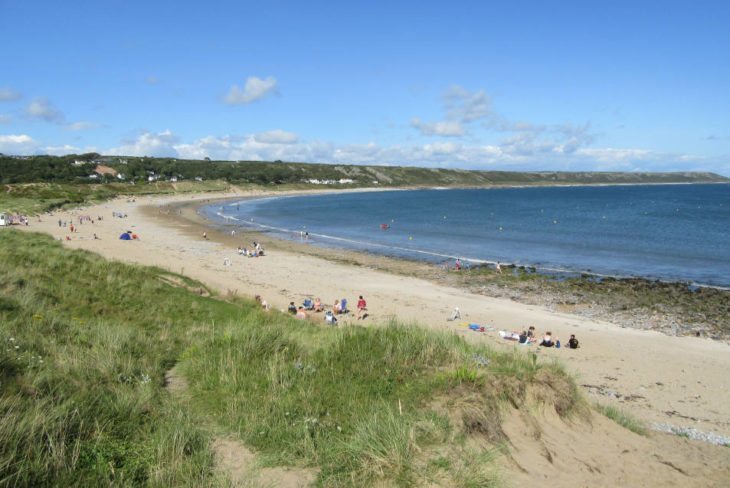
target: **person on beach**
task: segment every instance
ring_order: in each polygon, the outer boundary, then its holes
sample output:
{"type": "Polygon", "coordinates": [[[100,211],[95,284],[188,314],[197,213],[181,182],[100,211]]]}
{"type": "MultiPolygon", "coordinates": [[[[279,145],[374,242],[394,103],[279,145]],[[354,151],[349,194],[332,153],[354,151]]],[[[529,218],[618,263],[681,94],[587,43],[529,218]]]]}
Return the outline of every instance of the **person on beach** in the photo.
{"type": "Polygon", "coordinates": [[[255,297],[255,301],[266,311],[269,311],[269,305],[265,299],[264,301],[260,295],[256,295],[255,297]]]}
{"type": "Polygon", "coordinates": [[[461,270],[462,266],[461,260],[457,258],[455,262],[455,270],[461,270]]]}
{"type": "Polygon", "coordinates": [[[530,341],[533,342],[535,341],[535,328],[534,326],[530,326],[527,331],[527,336],[530,341]]]}
{"type": "Polygon", "coordinates": [[[461,318],[459,307],[455,307],[447,321],[453,321],[461,318]]]}
{"type": "Polygon", "coordinates": [[[357,312],[357,318],[358,320],[363,319],[368,316],[367,311],[367,304],[365,300],[361,294],[357,303],[358,314],[357,312]]]}
{"type": "Polygon", "coordinates": [[[203,239],[207,240],[207,232],[203,232],[202,236],[203,238],[203,239]]]}
{"type": "Polygon", "coordinates": [[[559,339],[555,338],[552,337],[552,333],[548,330],[539,345],[543,347],[552,347],[556,346],[557,343],[559,343],[559,339]]]}
{"type": "Polygon", "coordinates": [[[500,337],[506,340],[516,341],[520,341],[520,334],[517,332],[504,331],[500,331],[497,333],[501,336],[500,337]]]}
{"type": "Polygon", "coordinates": [[[302,306],[300,306],[297,311],[294,317],[300,320],[303,320],[307,318],[307,316],[306,312],[302,306]]]}
{"type": "Polygon", "coordinates": [[[294,302],[292,300],[289,305],[287,310],[290,314],[295,315],[297,312],[297,307],[296,307],[294,302]]]}
{"type": "Polygon", "coordinates": [[[334,302],[333,308],[333,312],[335,315],[340,314],[342,310],[341,307],[339,299],[336,299],[334,302]]]}
{"type": "Polygon", "coordinates": [[[575,337],[575,335],[571,334],[568,344],[570,349],[576,349],[580,347],[579,342],[575,337]]]}
{"type": "Polygon", "coordinates": [[[322,300],[318,297],[317,297],[314,302],[314,311],[317,312],[321,312],[323,309],[321,301],[322,300]]]}
{"type": "Polygon", "coordinates": [[[501,262],[497,262],[495,266],[495,270],[498,274],[502,274],[502,269],[500,263],[501,262]]]}

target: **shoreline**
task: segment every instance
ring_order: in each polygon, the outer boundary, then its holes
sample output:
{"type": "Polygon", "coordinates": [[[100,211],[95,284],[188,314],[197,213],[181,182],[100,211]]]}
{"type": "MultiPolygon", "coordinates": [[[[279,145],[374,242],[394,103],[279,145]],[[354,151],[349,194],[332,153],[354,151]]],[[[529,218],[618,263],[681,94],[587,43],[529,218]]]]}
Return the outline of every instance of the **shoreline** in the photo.
{"type": "MultiPolygon", "coordinates": [[[[629,328],[594,317],[576,315],[573,311],[514,301],[509,291],[501,297],[491,293],[491,288],[465,287],[459,281],[461,275],[446,273],[431,266],[368,255],[363,262],[351,252],[334,250],[327,252],[289,242],[264,241],[267,252],[263,258],[242,258],[235,254],[236,242],[247,237],[232,238],[224,232],[211,231],[209,240],[202,239],[204,221],[179,218],[197,215],[191,207],[215,199],[262,196],[262,192],[235,193],[136,198],[136,203],[123,198],[81,209],[59,212],[22,230],[40,230],[62,240],[66,246],[96,252],[107,258],[146,265],[152,265],[191,277],[218,291],[251,297],[260,293],[274,308],[283,309],[291,301],[299,302],[307,296],[321,297],[326,304],[336,297],[356,298],[360,293],[367,299],[370,316],[362,325],[387,323],[390,319],[456,334],[469,341],[484,342],[495,348],[536,352],[539,361],[559,360],[578,378],[577,382],[589,401],[620,406],[648,423],[656,422],[730,435],[730,388],[725,373],[730,367],[730,345],[725,342],[693,337],[675,337],[651,330],[629,328]],[[579,350],[516,347],[493,332],[478,333],[468,330],[468,323],[476,323],[498,330],[515,330],[535,324],[540,334],[549,329],[564,342],[573,333],[582,342],[579,350]],[[67,229],[57,227],[55,220],[76,215],[104,215],[104,220],[92,225],[85,224],[66,242],[67,229]],[[125,230],[132,230],[142,238],[138,241],[119,241],[118,235],[125,230]],[[455,305],[462,310],[462,321],[450,322],[446,320],[455,305]],[[127,213],[127,219],[113,219],[110,214],[115,210],[127,213]],[[231,266],[224,265],[226,257],[231,260],[231,266]],[[91,237],[92,232],[99,235],[99,241],[91,237]]],[[[361,324],[345,316],[340,326],[361,324]]]]}
{"type": "MultiPolygon", "coordinates": [[[[730,344],[730,323],[720,325],[720,330],[715,330],[706,322],[678,312],[657,314],[656,311],[618,313],[599,303],[592,306],[581,305],[573,293],[567,290],[569,284],[577,283],[578,295],[581,287],[597,284],[614,285],[627,288],[645,288],[650,295],[657,286],[663,286],[692,296],[695,292],[690,287],[726,294],[730,301],[729,288],[707,285],[701,285],[684,281],[672,281],[629,276],[625,277],[566,271],[563,279],[555,279],[550,274],[530,272],[530,266],[503,263],[503,268],[512,272],[499,275],[489,267],[479,266],[456,273],[461,278],[473,273],[489,277],[480,290],[466,278],[455,280],[448,276],[449,270],[445,272],[441,264],[404,256],[396,256],[350,248],[322,245],[293,238],[288,239],[246,227],[242,235],[251,234],[259,242],[265,239],[290,252],[304,253],[329,260],[337,260],[390,272],[397,270],[402,274],[424,277],[435,284],[454,286],[471,293],[508,298],[524,304],[547,307],[554,311],[566,311],[591,318],[596,318],[639,330],[657,330],[667,335],[704,336],[730,344]],[[537,282],[537,286],[525,288],[521,282],[525,279],[537,282]]],[[[236,199],[225,198],[203,204],[199,202],[180,202],[172,207],[189,209],[187,220],[191,223],[208,227],[211,232],[222,232],[223,228],[233,225],[210,220],[199,212],[200,207],[236,199]]],[[[271,197],[249,196],[246,200],[271,197]]],[[[236,240],[226,240],[232,246],[236,240]]],[[[298,196],[290,193],[281,197],[298,196]]],[[[237,224],[236,229],[244,229],[237,224]]]]}
{"type": "MultiPolygon", "coordinates": [[[[394,259],[420,262],[441,267],[446,261],[459,259],[476,267],[493,267],[499,262],[503,268],[514,273],[524,272],[535,273],[546,279],[554,279],[558,280],[574,278],[606,280],[639,280],[644,282],[683,286],[697,289],[702,288],[730,292],[730,284],[720,284],[706,283],[680,277],[669,278],[647,275],[597,272],[592,270],[539,264],[477,258],[454,254],[446,254],[425,250],[406,248],[374,242],[357,241],[330,235],[309,232],[310,236],[321,238],[326,242],[310,242],[301,244],[311,244],[322,249],[341,249],[357,253],[379,255],[394,259]],[[362,246],[403,252],[403,254],[363,250],[362,246]],[[420,255],[427,256],[423,259],[416,258],[420,255]]],[[[234,225],[249,232],[258,233],[274,240],[287,241],[285,234],[298,234],[299,230],[282,228],[265,224],[253,223],[224,215],[219,211],[215,212],[220,221],[209,219],[198,212],[201,208],[231,201],[265,200],[305,196],[316,196],[341,193],[342,190],[316,191],[318,190],[285,192],[281,194],[273,192],[257,196],[250,196],[242,199],[232,198],[215,199],[207,203],[194,203],[196,213],[212,227],[234,225]]],[[[534,185],[523,186],[412,188],[382,189],[371,188],[346,190],[347,193],[390,191],[478,189],[497,189],[504,188],[515,189],[536,187],[534,185]]],[[[553,185],[549,187],[588,187],[671,185],[675,184],[690,185],[699,183],[670,183],[632,184],[605,184],[553,185]]],[[[707,184],[728,184],[719,182],[707,184]]]]}

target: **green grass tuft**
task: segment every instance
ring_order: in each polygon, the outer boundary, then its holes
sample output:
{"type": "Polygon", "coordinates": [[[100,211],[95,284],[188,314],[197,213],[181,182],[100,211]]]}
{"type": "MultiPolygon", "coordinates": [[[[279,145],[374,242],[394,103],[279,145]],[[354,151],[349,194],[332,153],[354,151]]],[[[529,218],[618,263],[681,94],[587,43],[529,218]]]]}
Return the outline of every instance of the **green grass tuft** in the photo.
{"type": "Polygon", "coordinates": [[[647,430],[643,423],[620,409],[613,406],[600,404],[596,404],[596,409],[601,413],[610,419],[629,430],[639,435],[644,436],[648,435],[647,430]]]}

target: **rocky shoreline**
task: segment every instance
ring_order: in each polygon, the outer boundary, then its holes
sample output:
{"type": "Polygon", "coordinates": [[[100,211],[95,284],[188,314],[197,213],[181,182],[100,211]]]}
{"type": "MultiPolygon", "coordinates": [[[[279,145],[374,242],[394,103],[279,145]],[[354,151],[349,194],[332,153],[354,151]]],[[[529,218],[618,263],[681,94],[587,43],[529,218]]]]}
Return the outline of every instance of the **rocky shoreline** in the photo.
{"type": "Polygon", "coordinates": [[[506,276],[500,275],[489,269],[472,268],[463,272],[460,281],[470,292],[510,299],[522,303],[543,306],[553,310],[611,322],[624,327],[645,330],[655,330],[673,336],[694,336],[726,341],[730,339],[730,291],[712,288],[696,288],[680,282],[670,283],[638,278],[606,278],[598,280],[590,276],[584,276],[566,279],[556,279],[524,269],[512,269],[506,276]]]}

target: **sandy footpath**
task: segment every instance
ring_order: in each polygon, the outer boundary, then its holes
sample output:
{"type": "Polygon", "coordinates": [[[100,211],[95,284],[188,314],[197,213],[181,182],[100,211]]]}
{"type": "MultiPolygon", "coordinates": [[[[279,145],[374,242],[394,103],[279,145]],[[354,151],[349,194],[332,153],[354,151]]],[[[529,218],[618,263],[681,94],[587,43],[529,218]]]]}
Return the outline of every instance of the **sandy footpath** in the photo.
{"type": "Polygon", "coordinates": [[[607,404],[616,404],[643,420],[699,429],[730,436],[730,344],[703,338],[667,336],[657,332],[628,329],[605,322],[555,312],[506,300],[475,295],[412,276],[395,275],[359,266],[338,263],[289,251],[270,250],[264,258],[245,258],[237,255],[230,236],[204,227],[204,222],[174,220],[166,216],[161,206],[182,199],[210,199],[212,195],[137,198],[134,202],[120,199],[82,209],[42,216],[42,223],[33,218],[28,230],[46,232],[63,241],[68,247],[91,250],[111,259],[157,266],[195,278],[222,292],[230,291],[249,296],[260,293],[273,307],[283,309],[291,300],[300,304],[305,297],[321,297],[324,303],[331,304],[335,298],[347,297],[353,309],[359,294],[367,298],[370,315],[364,323],[380,322],[396,317],[403,322],[415,321],[435,329],[452,331],[474,341],[483,341],[504,348],[523,347],[500,339],[496,332],[470,332],[464,323],[476,323],[501,329],[518,330],[534,325],[540,335],[549,329],[565,343],[571,333],[581,340],[581,349],[538,349],[542,361],[557,358],[573,372],[589,398],[607,404]],[[103,221],[78,225],[78,232],[71,234],[68,227],[58,227],[58,220],[73,220],[76,226],[80,215],[103,216],[103,221]],[[120,241],[119,234],[129,229],[141,236],[139,241],[120,241]],[[454,306],[461,308],[463,320],[456,322],[445,321],[454,306]],[[126,218],[113,218],[114,211],[128,214],[126,218]],[[207,230],[210,240],[203,240],[202,233],[207,230]],[[227,257],[232,265],[223,265],[227,257]]]}

